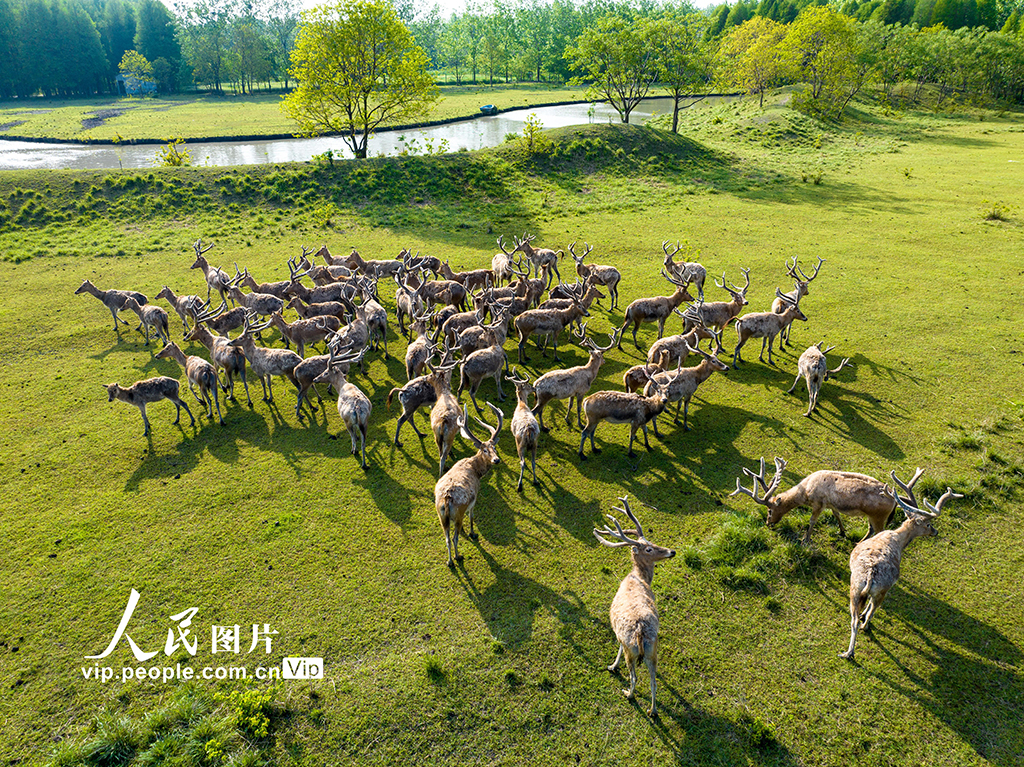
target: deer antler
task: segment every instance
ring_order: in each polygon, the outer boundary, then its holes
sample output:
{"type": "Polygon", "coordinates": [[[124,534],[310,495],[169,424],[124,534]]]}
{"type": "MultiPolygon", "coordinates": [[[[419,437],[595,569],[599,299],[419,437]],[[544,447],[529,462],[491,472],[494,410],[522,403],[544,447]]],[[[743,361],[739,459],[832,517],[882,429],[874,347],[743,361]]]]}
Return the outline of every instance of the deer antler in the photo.
{"type": "MultiPolygon", "coordinates": [[[[797,271],[799,271],[800,275],[803,279],[804,282],[808,283],[816,278],[824,261],[825,260],[818,256],[818,263],[814,269],[814,273],[809,277],[800,269],[796,267],[797,271]]],[[[795,265],[795,258],[794,260],[794,267],[795,265]]]]}
{"type": "MultiPolygon", "coordinates": [[[[917,467],[914,474],[909,483],[904,483],[896,476],[895,469],[890,472],[891,477],[896,486],[903,490],[912,506],[917,507],[918,504],[914,495],[913,489],[917,481],[924,473],[924,469],[917,467]]],[[[897,499],[897,503],[900,499],[894,488],[893,495],[897,499]]]]}
{"type": "Polygon", "coordinates": [[[774,459],[776,471],[770,484],[765,483],[765,462],[763,456],[760,460],[760,468],[757,474],[745,467],[741,471],[755,482],[749,490],[741,485],[741,478],[737,477],[737,489],[728,496],[732,497],[739,494],[745,494],[749,496],[757,503],[767,506],[770,499],[781,483],[782,473],[786,467],[787,463],[784,459],[778,457],[774,459]],[[757,485],[761,486],[763,493],[759,499],[756,493],[757,485]]]}

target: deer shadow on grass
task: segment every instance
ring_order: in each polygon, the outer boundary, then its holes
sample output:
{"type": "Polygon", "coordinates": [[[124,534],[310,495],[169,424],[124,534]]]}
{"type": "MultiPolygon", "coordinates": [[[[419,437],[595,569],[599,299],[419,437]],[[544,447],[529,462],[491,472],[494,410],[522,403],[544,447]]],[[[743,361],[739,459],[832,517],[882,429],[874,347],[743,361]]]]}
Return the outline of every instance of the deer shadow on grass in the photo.
{"type": "Polygon", "coordinates": [[[884,604],[870,642],[888,656],[902,673],[902,677],[877,671],[869,673],[929,712],[959,734],[979,756],[1001,767],[1020,764],[1024,751],[1024,732],[1019,725],[1024,718],[1024,675],[1021,670],[1024,653],[999,630],[912,585],[901,584],[884,604]],[[923,674],[907,666],[902,659],[923,654],[927,673],[923,674]]]}
{"type": "Polygon", "coordinates": [[[549,587],[504,567],[481,545],[478,552],[490,569],[495,579],[493,583],[480,590],[470,571],[460,564],[455,571],[456,577],[476,607],[492,635],[504,646],[510,649],[518,649],[530,640],[537,611],[544,611],[555,616],[564,628],[558,634],[569,641],[575,630],[587,627],[593,620],[583,600],[573,592],[558,593],[549,587]]]}
{"type": "Polygon", "coordinates": [[[375,507],[386,517],[405,533],[412,522],[414,508],[433,509],[433,495],[425,489],[413,490],[407,487],[393,477],[391,471],[381,465],[372,465],[368,471],[354,476],[354,484],[363,488],[373,499],[375,507]]]}

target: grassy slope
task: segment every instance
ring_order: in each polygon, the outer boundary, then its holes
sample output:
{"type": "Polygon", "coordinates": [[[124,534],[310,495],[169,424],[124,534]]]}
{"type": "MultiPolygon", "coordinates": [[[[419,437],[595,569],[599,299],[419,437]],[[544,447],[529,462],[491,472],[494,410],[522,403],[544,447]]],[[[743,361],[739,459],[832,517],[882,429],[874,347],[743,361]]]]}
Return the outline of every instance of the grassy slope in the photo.
{"type": "MultiPolygon", "coordinates": [[[[203,93],[147,99],[94,99],[67,101],[33,100],[30,104],[14,101],[0,102],[0,126],[8,126],[0,134],[67,139],[162,139],[179,136],[188,139],[216,136],[236,136],[288,134],[296,129],[294,122],[286,118],[280,110],[281,95],[217,96],[203,93]],[[83,122],[106,110],[122,110],[121,114],[109,117],[100,125],[86,129],[83,122]]],[[[493,86],[445,86],[441,88],[441,99],[429,116],[428,120],[439,120],[479,114],[479,106],[491,102],[503,109],[522,107],[531,104],[583,99],[583,89],[521,85],[516,87],[493,86]]]]}
{"type": "MultiPolygon", "coordinates": [[[[1024,135],[1012,120],[973,121],[906,115],[794,140],[797,152],[784,152],[777,135],[736,142],[736,127],[785,123],[721,106],[721,122],[689,127],[701,143],[635,128],[601,126],[562,132],[571,155],[528,177],[513,152],[376,162],[308,173],[286,169],[156,171],[145,185],[107,190],[100,175],[0,175],[10,213],[16,217],[29,187],[42,221],[79,199],[86,208],[69,221],[0,234],[2,253],[31,260],[0,265],[1,283],[15,288],[0,312],[4,396],[3,510],[8,543],[0,577],[8,596],[0,610],[0,741],[15,758],[39,759],[61,738],[85,731],[99,706],[139,717],[172,694],[163,684],[83,684],[77,666],[106,642],[132,586],[144,593],[133,633],[156,648],[172,611],[198,606],[197,624],[271,622],[280,632],[273,655],[322,655],[328,664],[325,683],[284,685],[276,693],[290,713],[260,747],[277,763],[321,764],[329,756],[373,765],[431,758],[444,763],[523,763],[543,754],[589,764],[647,763],[728,764],[1016,764],[1024,757],[1021,606],[1019,602],[1021,419],[1019,326],[1005,308],[1019,302],[1019,223],[983,221],[985,200],[1015,201],[1024,135]],[[540,487],[517,496],[512,466],[501,466],[486,479],[478,507],[480,546],[465,545],[466,568],[449,573],[430,494],[437,467],[432,448],[407,432],[404,450],[389,444],[396,417],[382,402],[402,364],[375,358],[367,378],[356,379],[373,400],[371,470],[364,476],[348,453],[335,410],[311,427],[297,423],[280,382],[281,408],[228,406],[228,427],[173,428],[167,403],[151,407],[152,439],[144,440],[136,412],[106,400],[97,384],[181,371],[152,357],[136,335],[117,343],[105,310],[92,298],[69,295],[85,276],[104,286],[198,288],[188,245],[198,236],[217,242],[217,261],[246,263],[259,280],[277,277],[286,258],[314,240],[385,256],[405,245],[468,266],[487,263],[496,233],[527,229],[548,244],[587,239],[597,260],[622,266],[624,300],[666,289],[658,275],[661,239],[687,239],[713,274],[750,266],[752,310],[767,305],[788,255],[828,259],[804,306],[811,321],[793,331],[798,347],[823,337],[857,365],[825,386],[818,418],[803,419],[803,400],[785,396],[797,355],[787,352],[778,371],[752,360],[737,372],[707,381],[691,410],[692,432],[670,427],[652,454],[626,459],[624,428],[604,424],[597,432],[604,454],[576,461],[577,433],[561,426],[541,442],[540,487]],[[835,659],[848,640],[846,561],[852,545],[823,519],[811,553],[790,545],[808,519],[802,511],[766,537],[781,561],[759,574],[771,594],[726,585],[744,571],[714,565],[710,544],[735,514],[740,528],[753,512],[748,498],[728,499],[740,466],[777,453],[790,459],[787,481],[824,466],[883,474],[925,465],[932,489],[945,482],[970,493],[940,520],[941,538],[914,544],[872,636],[862,636],[855,666],[835,659]],[[590,531],[623,491],[658,508],[638,508],[655,541],[688,550],[687,558],[659,566],[654,583],[662,615],[658,722],[620,698],[621,681],[602,671],[615,652],[606,609],[627,566],[625,555],[596,546],[590,531]],[[156,209],[152,200],[176,196],[177,216],[156,209]],[[195,185],[184,191],[153,186],[177,177],[195,185]],[[824,173],[819,186],[799,180],[805,167],[824,173]],[[47,290],[61,297],[56,311],[38,304],[47,290]],[[281,204],[249,191],[270,188],[281,204]]],[[[609,356],[598,387],[618,388],[622,370],[640,357],[630,346],[609,356]]],[[[598,313],[589,326],[603,332],[622,315],[598,313]]],[[[502,455],[514,465],[514,447],[506,435],[502,455]]]]}

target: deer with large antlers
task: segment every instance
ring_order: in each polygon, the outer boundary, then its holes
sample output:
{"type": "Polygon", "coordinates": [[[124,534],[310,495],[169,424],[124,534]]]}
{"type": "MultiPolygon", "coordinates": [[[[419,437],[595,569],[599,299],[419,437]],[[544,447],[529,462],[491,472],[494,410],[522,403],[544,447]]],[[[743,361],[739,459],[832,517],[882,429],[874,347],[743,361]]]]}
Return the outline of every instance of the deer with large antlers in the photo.
{"type": "MultiPolygon", "coordinates": [[[[708,353],[696,347],[688,348],[689,352],[695,352],[703,358],[697,366],[684,368],[680,365],[674,373],[663,372],[654,374],[645,389],[645,395],[650,395],[656,382],[667,386],[668,402],[677,402],[674,424],[679,424],[679,411],[681,405],[683,410],[683,431],[690,431],[687,421],[689,403],[700,384],[707,380],[715,371],[724,373],[730,368],[713,353],[708,353]]],[[[655,435],[660,437],[657,427],[657,416],[651,420],[655,435]]]]}
{"type": "Polygon", "coordinates": [[[537,487],[538,483],[536,476],[536,456],[540,426],[529,405],[530,394],[535,394],[535,389],[530,383],[528,376],[518,376],[514,367],[510,375],[506,375],[507,380],[514,384],[516,389],[517,405],[512,418],[510,426],[516,445],[520,463],[520,473],[516,490],[522,492],[527,453],[531,455],[532,471],[532,484],[537,487]]]}
{"type": "Polygon", "coordinates": [[[131,296],[127,296],[124,302],[124,309],[134,312],[139,318],[141,325],[145,330],[146,342],[147,347],[150,342],[150,329],[152,328],[155,336],[160,338],[165,345],[170,342],[169,331],[169,315],[163,308],[148,304],[141,305],[131,296]]]}
{"type": "Polygon", "coordinates": [[[665,323],[669,316],[685,301],[693,301],[692,297],[687,290],[687,284],[662,271],[662,276],[677,288],[671,296],[663,296],[635,299],[626,309],[624,322],[619,332],[617,347],[620,351],[622,336],[629,325],[633,324],[632,335],[636,349],[640,349],[636,336],[638,330],[642,322],[658,322],[658,339],[663,337],[665,323]]]}
{"type": "Polygon", "coordinates": [[[439,478],[435,486],[435,506],[446,540],[449,567],[454,567],[454,561],[462,562],[463,558],[458,551],[459,535],[464,532],[465,519],[469,520],[469,537],[474,541],[478,537],[474,529],[474,509],[479,493],[481,480],[491,467],[501,462],[496,446],[504,421],[503,413],[491,403],[486,403],[496,415],[499,421],[494,429],[480,419],[476,420],[490,432],[487,442],[481,442],[469,429],[468,410],[458,412],[457,425],[463,436],[477,448],[476,455],[458,460],[445,475],[439,478]]]}
{"type": "Polygon", "coordinates": [[[577,256],[574,250],[575,242],[569,246],[570,253],[575,261],[577,273],[581,281],[590,280],[593,285],[607,287],[611,298],[610,309],[615,310],[618,305],[618,285],[621,279],[621,273],[614,266],[595,264],[584,264],[583,262],[587,255],[593,250],[589,244],[584,244],[585,251],[582,256],[577,256]]]}
{"type": "Polygon", "coordinates": [[[225,300],[216,310],[210,310],[207,303],[197,310],[194,319],[197,327],[203,323],[220,336],[225,337],[232,331],[244,326],[246,311],[245,306],[237,306],[229,309],[225,300]]]}
{"type": "Polygon", "coordinates": [[[87,293],[99,299],[110,311],[113,318],[115,331],[120,337],[119,322],[128,326],[128,322],[118,317],[118,312],[124,308],[125,301],[130,297],[134,298],[139,304],[145,305],[149,299],[143,294],[135,291],[111,290],[100,290],[87,278],[74,293],[77,295],[87,293]]]}
{"type": "Polygon", "coordinates": [[[552,401],[567,399],[566,425],[571,424],[572,400],[576,399],[578,428],[583,428],[581,412],[583,398],[588,394],[604,362],[604,354],[614,346],[617,339],[617,333],[610,334],[610,343],[604,347],[597,346],[596,342],[586,336],[585,324],[577,336],[580,340],[580,345],[589,352],[589,359],[585,365],[551,371],[538,377],[534,384],[536,399],[533,411],[538,418],[540,429],[546,433],[550,430],[542,424],[544,407],[552,401]]]}
{"type": "Polygon", "coordinates": [[[208,288],[207,302],[209,301],[213,290],[217,290],[223,302],[227,302],[227,290],[232,281],[227,272],[217,267],[211,266],[204,255],[213,248],[213,244],[203,247],[201,240],[197,240],[193,245],[196,258],[190,269],[202,269],[208,288]]]}
{"type": "Polygon", "coordinates": [[[411,333],[415,334],[415,338],[407,345],[407,351],[405,357],[405,364],[408,382],[421,375],[434,350],[428,334],[428,323],[430,315],[416,316],[410,327],[411,333]]]}
{"type": "Polygon", "coordinates": [[[414,288],[409,286],[396,275],[395,280],[397,286],[395,294],[396,314],[400,332],[404,337],[409,338],[409,333],[404,324],[404,319],[407,315],[411,321],[416,317],[424,312],[424,302],[421,295],[424,283],[414,288]]]}
{"type": "Polygon", "coordinates": [[[762,338],[762,346],[759,360],[763,362],[764,349],[767,343],[768,355],[768,364],[774,365],[772,358],[772,349],[775,337],[786,327],[796,320],[807,321],[806,317],[799,307],[799,302],[790,300],[777,287],[776,296],[783,301],[786,307],[782,313],[768,312],[748,313],[739,318],[735,325],[739,339],[734,351],[733,368],[741,361],[740,350],[750,338],[762,338]]]}
{"type": "Polygon", "coordinates": [[[656,416],[665,410],[668,400],[667,386],[654,381],[652,395],[646,396],[634,392],[600,391],[585,398],[583,402],[583,410],[587,417],[586,425],[582,432],[579,453],[580,459],[586,459],[583,450],[586,439],[590,438],[592,452],[600,453],[594,442],[594,434],[600,422],[605,421],[612,423],[628,423],[630,427],[630,437],[628,451],[628,457],[636,458],[633,448],[637,430],[642,429],[646,449],[651,450],[648,439],[647,424],[656,416]]]}
{"type": "Polygon", "coordinates": [[[510,282],[514,279],[515,272],[512,267],[514,260],[513,254],[507,250],[503,242],[503,235],[497,238],[497,242],[500,252],[493,256],[491,262],[491,270],[494,280],[493,284],[498,287],[502,286],[506,281],[510,282]]]}
{"type": "Polygon", "coordinates": [[[672,365],[685,360],[692,349],[697,347],[700,341],[705,339],[720,340],[720,333],[716,334],[705,326],[699,315],[695,313],[692,307],[688,307],[686,312],[674,312],[684,319],[684,326],[689,325],[689,329],[684,333],[672,336],[666,336],[655,341],[648,350],[647,360],[648,364],[654,364],[664,370],[670,369],[672,365]]]}
{"type": "Polygon", "coordinates": [[[272,294],[254,293],[243,293],[236,284],[240,280],[239,276],[227,289],[228,295],[233,301],[247,310],[260,316],[269,317],[276,313],[282,313],[284,306],[284,300],[272,294]]]}
{"type": "Polygon", "coordinates": [[[341,326],[339,318],[332,316],[322,316],[309,319],[300,319],[290,323],[284,320],[281,312],[275,312],[269,316],[271,324],[279,329],[288,349],[293,342],[296,346],[296,352],[303,358],[306,344],[312,345],[323,342],[330,334],[338,332],[341,326]]]}
{"type": "Polygon", "coordinates": [[[344,317],[346,310],[344,306],[341,302],[334,301],[306,304],[297,298],[293,298],[286,304],[285,308],[295,310],[301,319],[313,319],[317,317],[334,317],[340,320],[344,317]]]}
{"type": "Polygon", "coordinates": [[[680,244],[676,242],[675,249],[672,253],[668,252],[668,241],[663,241],[662,247],[665,254],[664,267],[667,273],[674,276],[677,280],[685,285],[693,284],[697,286],[699,296],[703,298],[703,288],[706,278],[706,268],[697,262],[674,262],[674,257],[683,249],[680,244]]]}
{"type": "Polygon", "coordinates": [[[287,299],[287,290],[291,283],[291,279],[280,281],[257,283],[249,273],[247,267],[243,272],[239,272],[237,262],[235,264],[237,284],[241,286],[246,287],[253,293],[273,295],[282,300],[287,299]]]}
{"type": "Polygon", "coordinates": [[[414,419],[415,413],[420,407],[433,406],[437,400],[435,386],[437,371],[432,372],[410,379],[408,383],[401,387],[395,387],[389,393],[386,400],[389,409],[396,393],[403,410],[398,420],[394,441],[397,447],[404,446],[400,439],[400,433],[402,426],[405,422],[409,423],[418,437],[422,439],[427,436],[417,428],[414,419]]]}
{"type": "Polygon", "coordinates": [[[808,408],[804,415],[809,417],[816,408],[821,385],[831,376],[841,371],[849,362],[849,358],[843,358],[839,366],[831,370],[827,368],[826,354],[836,347],[832,346],[823,349],[823,341],[803,351],[798,361],[798,371],[793,384],[787,392],[792,394],[802,375],[806,380],[809,398],[808,408]]]}
{"type": "Polygon", "coordinates": [[[364,470],[368,468],[366,457],[366,440],[372,407],[370,399],[355,385],[346,380],[349,365],[359,360],[365,354],[365,349],[337,356],[332,348],[329,358],[327,369],[314,380],[314,384],[328,382],[338,393],[337,408],[351,440],[351,455],[361,454],[361,466],[364,470]],[[359,447],[357,448],[357,434],[359,438],[359,447]]]}
{"type": "Polygon", "coordinates": [[[465,287],[468,292],[484,289],[494,285],[494,276],[490,269],[481,269],[458,272],[454,272],[449,266],[449,262],[446,259],[441,265],[440,276],[449,281],[457,282],[465,287]]]}
{"type": "MultiPolygon", "coordinates": [[[[794,279],[794,289],[782,295],[793,301],[797,302],[809,293],[808,284],[817,277],[824,260],[818,256],[818,263],[814,269],[814,273],[809,277],[797,266],[797,257],[793,257],[792,265],[787,258],[786,265],[788,275],[794,279]]],[[[772,303],[772,311],[780,314],[785,311],[786,305],[782,299],[778,297],[772,303]]],[[[789,341],[791,326],[786,326],[783,330],[781,337],[781,343],[789,346],[789,341]]]]}
{"type": "Polygon", "coordinates": [[[384,359],[389,360],[387,333],[388,327],[387,312],[377,300],[377,280],[373,279],[361,280],[359,287],[362,298],[360,310],[365,318],[369,335],[368,340],[371,348],[376,351],[382,341],[384,348],[384,359]]]}
{"type": "Polygon", "coordinates": [[[189,415],[191,420],[191,425],[195,426],[195,420],[188,406],[179,396],[179,382],[175,379],[165,376],[161,376],[139,381],[128,387],[121,387],[118,383],[103,384],[108,394],[108,403],[116,399],[135,406],[139,409],[144,422],[144,437],[150,433],[150,426],[146,411],[146,405],[165,399],[172,401],[176,407],[176,418],[173,424],[177,425],[180,420],[180,409],[183,407],[189,415]]]}
{"type": "MultiPolygon", "coordinates": [[[[784,459],[775,457],[775,474],[770,483],[765,480],[765,461],[761,457],[759,474],[743,467],[743,474],[753,480],[751,488],[743,487],[739,476],[736,483],[737,487],[730,497],[742,494],[748,495],[757,503],[766,507],[768,513],[766,524],[772,527],[790,511],[801,506],[811,507],[811,519],[803,538],[804,545],[811,543],[811,533],[817,519],[823,510],[831,509],[843,536],[846,532],[840,515],[866,518],[870,525],[862,542],[884,529],[896,506],[896,497],[886,484],[870,476],[852,472],[825,470],[813,472],[787,491],[775,496],[782,479],[782,474],[787,464],[784,459]],[[759,485],[762,493],[759,498],[757,492],[759,485]]],[[[909,483],[902,483],[892,471],[891,476],[894,482],[915,503],[912,489],[924,471],[918,468],[909,483]]]]}
{"type": "Polygon", "coordinates": [[[524,354],[525,344],[531,335],[550,337],[553,343],[554,353],[554,360],[559,361],[558,352],[558,338],[565,328],[581,317],[590,317],[589,313],[581,302],[581,296],[575,296],[567,309],[538,309],[528,310],[516,316],[513,324],[519,335],[518,350],[518,358],[520,363],[529,361],[524,354]]]}
{"type": "Polygon", "coordinates": [[[299,384],[294,375],[294,368],[302,361],[302,357],[290,350],[261,347],[255,344],[254,335],[270,326],[270,321],[257,325],[253,324],[256,319],[255,314],[248,314],[246,320],[243,333],[237,338],[228,342],[230,345],[241,349],[245,355],[251,370],[260,378],[264,393],[264,402],[273,403],[272,380],[273,376],[282,376],[287,378],[299,389],[299,384]]]}
{"type": "Polygon", "coordinates": [[[200,357],[192,355],[187,355],[173,342],[167,345],[155,355],[155,359],[172,359],[179,363],[185,370],[188,387],[198,402],[203,405],[204,410],[212,421],[215,404],[218,419],[221,425],[225,424],[219,405],[219,378],[215,367],[208,361],[200,357]],[[195,387],[199,388],[198,394],[195,387]]]}
{"type": "Polygon", "coordinates": [[[390,277],[399,273],[403,266],[403,261],[395,259],[377,260],[364,260],[354,247],[351,252],[344,260],[344,264],[350,268],[357,271],[366,276],[390,277]]]}
{"type": "Polygon", "coordinates": [[[246,374],[246,358],[243,351],[237,347],[231,346],[228,338],[211,333],[209,329],[197,323],[185,337],[187,341],[195,340],[208,348],[215,370],[225,370],[225,383],[221,385],[221,389],[226,393],[226,400],[234,400],[234,378],[236,374],[241,378],[246,394],[248,407],[252,407],[251,399],[248,390],[246,374]]]}
{"type": "Polygon", "coordinates": [[[166,299],[182,321],[185,335],[190,331],[190,317],[194,323],[196,315],[204,309],[204,303],[198,295],[176,295],[166,284],[156,295],[156,299],[166,299]]]}
{"type": "MultiPolygon", "coordinates": [[[[740,288],[734,284],[730,286],[726,285],[725,272],[721,283],[715,280],[716,286],[731,294],[732,300],[727,302],[700,302],[692,306],[692,317],[687,317],[684,323],[684,333],[690,331],[695,324],[702,324],[708,328],[714,328],[721,333],[729,323],[738,316],[743,307],[749,304],[745,296],[750,284],[749,269],[741,269],[746,281],[745,287],[740,288]]],[[[719,334],[716,353],[723,353],[719,334]]]]}
{"type": "Polygon", "coordinates": [[[549,248],[535,248],[531,245],[537,236],[524,233],[523,239],[515,238],[515,247],[511,253],[522,252],[533,266],[537,277],[541,275],[542,269],[546,274],[546,288],[550,288],[555,277],[562,281],[557,265],[560,257],[564,257],[564,251],[560,250],[556,251],[549,248]]]}
{"type": "Polygon", "coordinates": [[[925,510],[918,508],[916,503],[900,498],[894,489],[890,491],[895,498],[896,504],[904,511],[906,519],[897,529],[884,531],[856,545],[850,555],[850,596],[851,638],[847,651],[838,655],[842,658],[853,660],[858,629],[867,629],[875,612],[899,577],[902,554],[911,541],[919,537],[932,537],[938,535],[932,523],[940,514],[945,503],[949,500],[964,497],[948,487],[934,506],[924,499],[925,510]]]}
{"type": "Polygon", "coordinates": [[[629,675],[629,688],[623,690],[624,696],[632,701],[637,681],[637,661],[644,660],[650,679],[651,703],[649,713],[653,718],[657,715],[656,692],[657,641],[660,623],[652,586],[654,567],[657,562],[675,557],[675,551],[652,543],[644,535],[642,526],[630,508],[627,495],[619,498],[623,506],[613,508],[626,514],[635,526],[635,538],[630,538],[623,530],[617,519],[611,515],[606,515],[616,528],[612,530],[607,524],[602,528],[592,530],[600,544],[614,548],[629,546],[633,569],[621,582],[609,611],[610,622],[619,644],[615,660],[607,669],[611,672],[616,672],[624,655],[629,675]]]}
{"type": "Polygon", "coordinates": [[[484,378],[493,377],[496,383],[498,400],[502,402],[505,398],[501,386],[501,375],[507,364],[507,357],[503,347],[506,337],[506,326],[502,323],[493,323],[493,344],[485,348],[474,351],[464,358],[460,371],[460,383],[455,397],[460,397],[468,383],[471,399],[477,412],[483,412],[474,398],[484,378]]]}
{"type": "Polygon", "coordinates": [[[444,474],[447,460],[452,448],[455,436],[460,430],[458,421],[462,410],[458,400],[451,390],[451,373],[457,363],[453,361],[447,361],[445,354],[438,368],[431,367],[433,385],[435,393],[435,403],[431,410],[430,423],[439,455],[439,477],[444,474]]]}

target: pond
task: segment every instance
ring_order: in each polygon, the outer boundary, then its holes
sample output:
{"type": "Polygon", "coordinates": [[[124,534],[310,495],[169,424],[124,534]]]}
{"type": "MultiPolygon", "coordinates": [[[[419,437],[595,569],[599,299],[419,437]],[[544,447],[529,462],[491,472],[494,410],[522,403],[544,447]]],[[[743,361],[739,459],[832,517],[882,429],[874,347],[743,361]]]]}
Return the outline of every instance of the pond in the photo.
{"type": "MultiPolygon", "coordinates": [[[[545,129],[597,122],[619,122],[618,114],[607,104],[577,104],[521,109],[421,129],[385,131],[371,137],[369,147],[370,156],[395,155],[411,144],[421,150],[431,143],[436,149],[446,140],[447,151],[474,150],[501,144],[508,133],[520,133],[529,115],[536,114],[545,129]]],[[[151,168],[156,166],[157,145],[93,145],[0,141],[0,170],[29,169],[84,169],[151,168]]],[[[330,150],[340,157],[352,157],[343,139],[336,137],[228,142],[188,142],[187,147],[194,165],[227,166],[304,161],[330,150]]],[[[644,100],[631,115],[631,122],[640,123],[654,115],[669,113],[673,107],[671,99],[658,98],[644,100]]],[[[687,102],[687,106],[697,108],[719,102],[730,97],[715,96],[687,102]]]]}

